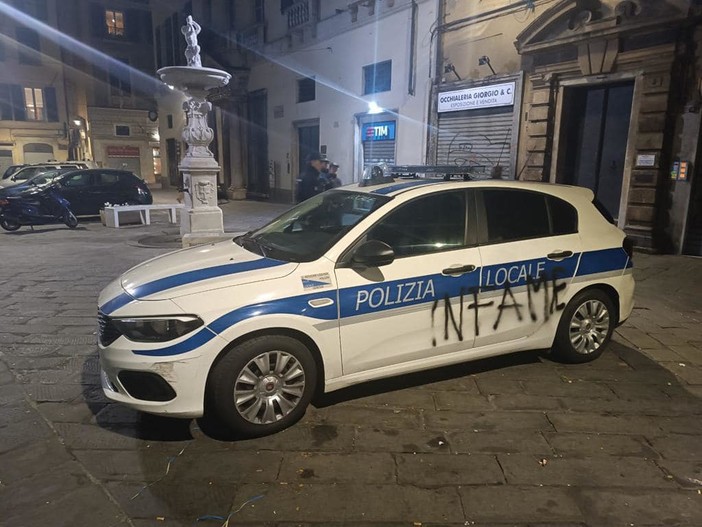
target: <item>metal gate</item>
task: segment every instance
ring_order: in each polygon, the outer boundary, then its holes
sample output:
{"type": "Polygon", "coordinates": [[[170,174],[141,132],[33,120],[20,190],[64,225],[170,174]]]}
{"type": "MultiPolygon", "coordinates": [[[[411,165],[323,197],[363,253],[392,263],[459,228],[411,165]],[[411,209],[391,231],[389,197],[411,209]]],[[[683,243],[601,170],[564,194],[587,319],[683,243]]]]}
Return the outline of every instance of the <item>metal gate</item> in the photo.
{"type": "Polygon", "coordinates": [[[497,166],[501,166],[501,177],[514,180],[514,172],[511,161],[512,157],[511,147],[514,122],[513,107],[503,109],[473,110],[441,115],[438,122],[437,158],[435,164],[465,166],[470,167],[475,174],[489,176],[497,166]]]}
{"type": "Polygon", "coordinates": [[[359,119],[359,124],[361,128],[361,135],[363,158],[363,165],[366,166],[373,164],[386,163],[393,166],[396,162],[395,157],[396,145],[397,122],[394,117],[389,114],[366,115],[359,119]]]}

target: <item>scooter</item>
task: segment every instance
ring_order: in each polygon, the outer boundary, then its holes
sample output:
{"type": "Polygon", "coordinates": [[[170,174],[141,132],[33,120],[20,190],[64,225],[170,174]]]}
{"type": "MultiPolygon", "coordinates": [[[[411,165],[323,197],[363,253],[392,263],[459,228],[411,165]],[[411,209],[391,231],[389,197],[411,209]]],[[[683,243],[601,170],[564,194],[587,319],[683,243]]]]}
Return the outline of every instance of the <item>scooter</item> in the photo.
{"type": "Polygon", "coordinates": [[[23,225],[28,225],[33,229],[33,225],[40,225],[56,223],[63,223],[73,230],[78,224],[78,220],[69,207],[70,203],[51,185],[41,189],[34,189],[15,196],[0,197],[0,227],[8,231],[16,231],[23,225]]]}

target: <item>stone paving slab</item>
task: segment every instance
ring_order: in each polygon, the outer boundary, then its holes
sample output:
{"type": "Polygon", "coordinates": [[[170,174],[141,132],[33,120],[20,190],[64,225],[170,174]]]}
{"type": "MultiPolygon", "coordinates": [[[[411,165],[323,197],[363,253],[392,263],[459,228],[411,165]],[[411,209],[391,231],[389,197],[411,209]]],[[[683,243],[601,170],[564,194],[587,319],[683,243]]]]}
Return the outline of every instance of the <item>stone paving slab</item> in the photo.
{"type": "Polygon", "coordinates": [[[240,521],[254,520],[275,521],[281,516],[288,520],[313,522],[325,524],[333,521],[364,522],[400,521],[409,522],[461,522],[464,516],[459,494],[455,488],[423,489],[405,485],[305,484],[292,485],[269,484],[265,485],[246,485],[238,489],[234,498],[234,504],[243,503],[255,496],[264,495],[262,499],[242,509],[237,516],[240,521]]]}
{"type": "Polygon", "coordinates": [[[558,457],[548,457],[540,459],[536,456],[523,454],[505,454],[496,456],[509,484],[538,486],[583,487],[604,487],[608,488],[621,487],[674,489],[676,486],[674,482],[668,479],[658,466],[652,461],[646,459],[629,457],[597,456],[593,455],[586,458],[558,457]]]}
{"type": "Polygon", "coordinates": [[[512,522],[517,519],[522,522],[539,522],[545,519],[556,524],[569,522],[578,523],[585,519],[571,489],[565,488],[549,488],[543,487],[529,488],[513,485],[504,485],[500,486],[489,486],[461,487],[459,491],[469,526],[474,522],[480,524],[487,522],[504,523],[512,522]]]}

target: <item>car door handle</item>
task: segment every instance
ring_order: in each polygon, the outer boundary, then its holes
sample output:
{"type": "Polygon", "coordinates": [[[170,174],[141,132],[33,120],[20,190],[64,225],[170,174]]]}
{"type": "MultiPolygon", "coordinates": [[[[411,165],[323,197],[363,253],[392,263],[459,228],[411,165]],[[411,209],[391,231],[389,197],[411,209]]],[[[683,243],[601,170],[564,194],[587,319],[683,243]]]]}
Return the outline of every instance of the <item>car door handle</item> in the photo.
{"type": "Polygon", "coordinates": [[[458,275],[472,272],[476,269],[476,265],[472,265],[468,265],[460,266],[446,268],[442,272],[443,275],[458,275]]]}
{"type": "Polygon", "coordinates": [[[317,308],[329,306],[334,304],[333,300],[329,298],[317,298],[319,299],[315,299],[308,301],[308,304],[313,308],[317,308]]]}
{"type": "Polygon", "coordinates": [[[574,253],[571,251],[565,250],[567,251],[555,251],[551,253],[548,254],[547,257],[550,260],[559,260],[571,257],[574,253]]]}

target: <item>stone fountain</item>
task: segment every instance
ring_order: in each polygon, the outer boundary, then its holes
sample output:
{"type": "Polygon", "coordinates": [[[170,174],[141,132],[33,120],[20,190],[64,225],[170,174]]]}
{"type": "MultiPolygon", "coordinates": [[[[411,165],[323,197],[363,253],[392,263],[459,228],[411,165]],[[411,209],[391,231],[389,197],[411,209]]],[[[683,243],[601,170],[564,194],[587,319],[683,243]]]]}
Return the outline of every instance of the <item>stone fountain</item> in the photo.
{"type": "Polygon", "coordinates": [[[207,100],[208,91],[226,85],[232,76],[225,71],[202,67],[197,36],[202,28],[188,15],[186,24],[181,30],[186,39],[187,47],[185,51],[188,66],[174,66],[161,68],[157,72],[163,82],[183,92],[188,97],[183,107],[187,117],[187,122],[181,135],[187,146],[187,150],[179,166],[183,179],[185,209],[181,217],[181,236],[184,247],[221,240],[224,236],[222,211],[217,204],[217,178],[220,168],[209,146],[214,137],[214,131],[208,126],[207,117],[212,105],[207,100]]]}

